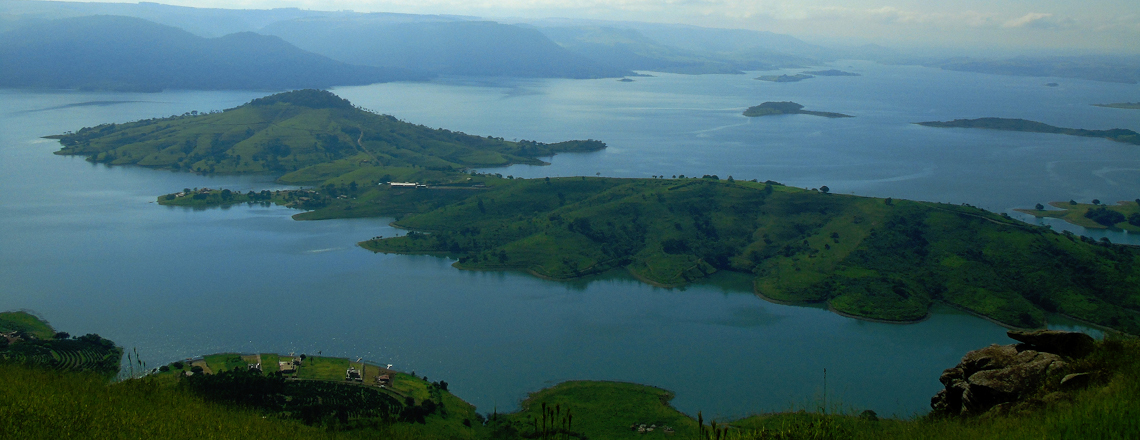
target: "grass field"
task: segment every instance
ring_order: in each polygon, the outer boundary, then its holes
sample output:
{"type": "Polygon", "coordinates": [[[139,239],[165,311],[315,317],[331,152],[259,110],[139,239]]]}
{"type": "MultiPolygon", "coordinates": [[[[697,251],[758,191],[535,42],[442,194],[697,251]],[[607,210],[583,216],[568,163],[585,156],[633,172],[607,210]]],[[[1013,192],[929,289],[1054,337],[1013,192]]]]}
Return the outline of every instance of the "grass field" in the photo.
{"type": "Polygon", "coordinates": [[[0,312],[0,333],[5,333],[15,331],[22,331],[30,334],[40,339],[52,339],[56,332],[47,322],[27,312],[19,311],[9,311],[7,312],[0,312]]]}

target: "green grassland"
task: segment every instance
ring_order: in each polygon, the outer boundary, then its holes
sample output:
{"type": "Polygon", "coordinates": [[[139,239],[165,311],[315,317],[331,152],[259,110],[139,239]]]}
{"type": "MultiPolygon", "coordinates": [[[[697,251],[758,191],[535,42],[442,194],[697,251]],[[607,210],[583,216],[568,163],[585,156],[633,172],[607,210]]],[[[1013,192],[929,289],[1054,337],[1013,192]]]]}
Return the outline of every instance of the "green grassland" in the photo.
{"type": "Polygon", "coordinates": [[[1126,129],[1095,130],[1064,128],[1022,119],[998,118],[991,118],[967,119],[961,119],[945,122],[934,121],[916,123],[923,126],[947,128],[978,128],[995,130],[1062,134],[1075,136],[1104,138],[1118,142],[1140,145],[1140,133],[1126,129]]]}
{"type": "Polygon", "coordinates": [[[87,156],[90,161],[119,165],[131,164],[156,168],[204,173],[264,173],[285,174],[281,181],[289,183],[322,182],[338,176],[372,167],[402,167],[420,170],[459,170],[471,167],[491,167],[515,164],[545,164],[539,158],[562,152],[586,152],[606,148],[604,143],[591,140],[562,142],[549,144],[525,140],[514,142],[499,138],[474,136],[443,129],[435,129],[403,122],[391,116],[374,114],[354,107],[351,103],[326,91],[300,90],[256,99],[247,104],[220,112],[184,115],[119,124],[106,124],[56,136],[64,147],[57,154],[87,156]]]}
{"type": "Polygon", "coordinates": [[[57,332],[47,322],[27,312],[21,311],[9,311],[7,312],[0,312],[0,333],[6,333],[16,331],[24,332],[40,339],[52,339],[57,332]]]}
{"type": "Polygon", "coordinates": [[[1092,204],[1080,204],[1075,202],[1050,202],[1049,205],[1059,210],[1033,209],[1017,209],[1017,211],[1035,216],[1039,218],[1057,218],[1062,219],[1069,223],[1087,228],[1096,229],[1116,228],[1132,232],[1140,232],[1140,202],[1130,202],[1122,201],[1114,205],[1092,204]],[[1110,213],[1117,213],[1117,216],[1110,213]]]}
{"type": "Polygon", "coordinates": [[[697,434],[697,424],[695,420],[671,407],[669,403],[674,393],[658,388],[630,383],[586,381],[571,381],[533,393],[522,403],[520,411],[506,415],[501,418],[492,417],[487,424],[494,431],[516,432],[523,437],[534,438],[545,432],[551,438],[563,438],[552,434],[569,433],[578,438],[603,439],[636,439],[694,438],[697,434]],[[639,432],[631,428],[633,424],[656,426],[652,431],[639,432]],[[670,427],[673,432],[666,432],[665,427],[670,427]]]}

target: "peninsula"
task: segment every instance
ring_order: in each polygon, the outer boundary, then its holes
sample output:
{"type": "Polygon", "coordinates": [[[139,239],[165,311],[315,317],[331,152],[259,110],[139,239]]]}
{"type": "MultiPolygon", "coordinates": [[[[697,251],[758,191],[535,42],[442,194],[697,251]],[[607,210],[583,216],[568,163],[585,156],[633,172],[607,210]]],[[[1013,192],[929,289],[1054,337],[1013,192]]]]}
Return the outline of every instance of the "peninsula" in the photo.
{"type": "Polygon", "coordinates": [[[767,299],[795,303],[825,303],[836,312],[863,318],[903,322],[923,319],[934,302],[945,302],[1014,327],[1033,328],[1045,325],[1045,312],[1058,312],[1131,333],[1140,333],[1140,321],[1134,312],[1140,291],[1128,278],[1140,275],[1140,249],[1097,243],[966,206],[829,194],[826,187],[810,190],[787,187],[774,182],[743,182],[716,178],[630,179],[581,177],[513,179],[485,174],[456,174],[450,183],[431,185],[349,183],[336,179],[313,189],[239,194],[219,189],[161,196],[158,202],[168,205],[201,206],[229,203],[274,203],[309,210],[294,217],[301,220],[378,216],[395,216],[394,225],[409,230],[405,236],[375,237],[359,244],[374,252],[449,255],[456,259],[455,268],[474,270],[521,270],[548,279],[565,280],[615,269],[626,270],[643,281],[659,286],[680,286],[722,270],[752,274],[756,293],[767,299]],[[1089,273],[1093,283],[1080,282],[1089,273]]]}
{"type": "Polygon", "coordinates": [[[833,69],[828,70],[812,71],[806,71],[801,73],[805,75],[824,76],[862,76],[861,74],[849,72],[833,69]]]}
{"type": "Polygon", "coordinates": [[[829,118],[849,118],[854,116],[839,113],[811,111],[802,110],[803,106],[794,102],[787,101],[785,102],[766,102],[759,105],[750,107],[743,112],[743,116],[754,117],[789,114],[801,114],[826,117],[829,118]]]}
{"type": "Polygon", "coordinates": [[[1140,109],[1140,102],[1126,102],[1122,103],[1098,104],[1092,104],[1093,106],[1109,108],[1124,109],[1140,109]]]}
{"type": "Polygon", "coordinates": [[[1122,200],[1115,205],[1102,204],[1099,200],[1086,204],[1071,200],[1067,202],[1050,202],[1049,205],[1057,209],[1047,210],[1044,205],[1039,204],[1033,209],[1016,209],[1016,211],[1031,215],[1038,218],[1060,218],[1069,223],[1091,229],[1105,229],[1112,228],[1125,230],[1131,232],[1140,232],[1140,199],[1131,202],[1122,200]]]}
{"type": "Polygon", "coordinates": [[[789,82],[798,82],[807,79],[814,78],[814,76],[806,74],[789,75],[783,74],[781,75],[767,75],[754,78],[757,80],[772,82],[786,83],[789,82]]]}
{"type": "Polygon", "coordinates": [[[1058,127],[1038,122],[1021,119],[991,118],[967,119],[958,119],[947,122],[940,122],[936,121],[915,123],[923,126],[945,128],[976,128],[996,130],[1059,134],[1086,137],[1096,137],[1103,138],[1118,142],[1140,145],[1140,134],[1134,131],[1126,129],[1095,130],[1077,129],[1058,127]]]}

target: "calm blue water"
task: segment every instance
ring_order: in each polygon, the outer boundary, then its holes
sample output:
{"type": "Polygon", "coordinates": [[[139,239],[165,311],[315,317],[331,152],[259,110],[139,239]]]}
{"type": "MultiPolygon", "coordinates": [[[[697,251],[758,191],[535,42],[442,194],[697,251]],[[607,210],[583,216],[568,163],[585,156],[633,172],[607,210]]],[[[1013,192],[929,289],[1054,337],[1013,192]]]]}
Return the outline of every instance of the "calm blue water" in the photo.
{"type": "MultiPolygon", "coordinates": [[[[821,308],[782,306],[761,301],[749,292],[747,279],[731,274],[682,289],[653,288],[618,273],[562,284],[515,273],[457,271],[443,257],[375,255],[354,246],[361,238],[396,234],[385,219],[294,222],[286,208],[244,207],[198,211],[154,205],[154,196],[187,187],[272,188],[271,177],[216,177],[90,164],[79,158],[54,156],[59,144],[38,137],[103,123],[233,107],[265,93],[247,92],[168,92],[156,94],[0,91],[0,309],[32,309],[71,333],[96,332],[140,353],[151,364],[220,351],[317,353],[363,358],[448,382],[452,390],[484,411],[514,409],[526,393],[569,379],[623,380],[650,384],[676,391],[675,405],[685,412],[732,416],[811,405],[821,397],[823,369],[827,368],[829,399],[854,408],[901,415],[925,412],[940,373],[968,351],[992,343],[1009,343],[1001,327],[942,307],[925,322],[909,325],[868,323],[834,315],[821,308]],[[78,106],[92,101],[134,101],[78,106]]],[[[486,135],[554,141],[575,138],[601,138],[611,146],[603,152],[553,157],[551,166],[495,169],[514,176],[579,175],[633,176],[718,174],[868,195],[968,203],[998,211],[1061,199],[1131,200],[1140,196],[1140,148],[1098,139],[918,127],[910,122],[986,116],[1022,117],[1070,127],[1140,129],[1140,112],[1090,107],[1089,103],[1140,100],[1136,86],[1053,79],[1014,78],[843,62],[836,67],[865,73],[863,77],[820,78],[791,84],[765,83],[744,75],[661,75],[632,82],[543,80],[521,81],[456,79],[335,89],[353,103],[417,123],[486,135]],[[836,120],[801,115],[751,119],[738,115],[748,105],[792,99],[809,109],[853,114],[857,118],[836,120]]],[[[1106,232],[1115,241],[1136,241],[1126,234],[1106,232]]]]}

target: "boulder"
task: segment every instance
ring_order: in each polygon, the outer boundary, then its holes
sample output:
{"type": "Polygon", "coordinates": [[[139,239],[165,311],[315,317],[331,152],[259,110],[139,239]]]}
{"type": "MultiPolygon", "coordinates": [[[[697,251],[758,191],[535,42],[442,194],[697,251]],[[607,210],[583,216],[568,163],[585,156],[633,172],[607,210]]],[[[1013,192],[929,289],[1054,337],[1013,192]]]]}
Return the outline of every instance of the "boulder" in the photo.
{"type": "MultiPolygon", "coordinates": [[[[956,366],[945,370],[939,378],[944,387],[931,400],[931,407],[936,414],[962,416],[977,415],[992,411],[1007,411],[1021,406],[1027,398],[1037,395],[1050,377],[1055,379],[1068,367],[1062,356],[1073,358],[1086,355],[1093,350],[1095,342],[1086,334],[1053,331],[1011,332],[1010,337],[1023,343],[1012,345],[993,345],[967,353],[956,366]]],[[[1077,386],[1083,378],[1073,377],[1067,380],[1070,387],[1077,386]]]]}
{"type": "Polygon", "coordinates": [[[1031,349],[1073,358],[1083,357],[1092,352],[1095,346],[1095,340],[1090,336],[1084,333],[1049,330],[1023,331],[1011,331],[1006,332],[1010,338],[1024,343],[1031,349]]]}

